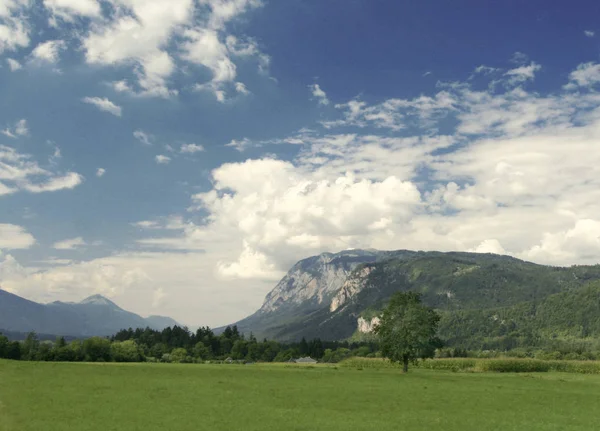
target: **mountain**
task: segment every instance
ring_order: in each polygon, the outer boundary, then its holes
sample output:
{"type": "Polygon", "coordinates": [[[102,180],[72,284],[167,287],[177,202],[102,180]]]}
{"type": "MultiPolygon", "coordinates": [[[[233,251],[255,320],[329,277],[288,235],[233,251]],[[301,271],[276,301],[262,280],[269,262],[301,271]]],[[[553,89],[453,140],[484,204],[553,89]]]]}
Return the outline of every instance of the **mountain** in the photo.
{"type": "Polygon", "coordinates": [[[20,297],[0,289],[0,330],[23,333],[34,331],[39,333],[81,337],[98,335],[103,336],[113,335],[121,329],[150,327],[154,329],[161,330],[168,326],[173,326],[178,323],[168,317],[152,316],[146,319],[136,314],[124,310],[108,299],[100,295],[95,295],[85,299],[79,303],[55,302],[48,304],[40,304],[20,297]]]}
{"type": "Polygon", "coordinates": [[[600,309],[600,298],[591,293],[600,287],[600,265],[563,268],[539,265],[510,257],[490,254],[400,251],[388,252],[354,250],[335,254],[326,254],[299,261],[267,296],[263,305],[256,313],[237,323],[239,329],[244,332],[281,340],[296,340],[302,337],[328,339],[367,338],[378,318],[380,312],[392,294],[398,291],[416,291],[422,293],[424,303],[437,309],[442,316],[440,335],[457,345],[476,344],[480,347],[490,343],[506,342],[507,337],[522,340],[528,337],[548,339],[567,336],[584,338],[591,335],[600,335],[600,316],[594,311],[600,309]],[[591,305],[584,306],[585,300],[591,300],[591,305]],[[577,327],[576,331],[568,328],[577,327]]]}
{"type": "Polygon", "coordinates": [[[389,257],[389,253],[372,250],[350,250],[335,254],[331,253],[326,253],[298,261],[266,297],[264,303],[257,312],[243,320],[236,323],[240,331],[247,333],[253,331],[258,334],[278,335],[278,327],[282,328],[296,320],[329,306],[331,300],[343,285],[347,278],[358,266],[389,257]]]}

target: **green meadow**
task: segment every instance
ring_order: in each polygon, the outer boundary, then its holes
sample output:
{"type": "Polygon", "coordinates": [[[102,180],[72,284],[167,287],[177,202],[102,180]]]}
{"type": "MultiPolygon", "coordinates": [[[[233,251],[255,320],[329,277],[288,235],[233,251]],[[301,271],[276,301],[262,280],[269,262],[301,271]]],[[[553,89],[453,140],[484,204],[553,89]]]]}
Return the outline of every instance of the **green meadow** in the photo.
{"type": "Polygon", "coordinates": [[[109,431],[113,430],[142,431],[243,430],[247,431],[382,430],[595,430],[600,422],[600,376],[568,373],[468,373],[415,368],[405,375],[395,368],[362,368],[339,366],[243,365],[123,364],[46,363],[0,361],[0,431],[109,431]]]}

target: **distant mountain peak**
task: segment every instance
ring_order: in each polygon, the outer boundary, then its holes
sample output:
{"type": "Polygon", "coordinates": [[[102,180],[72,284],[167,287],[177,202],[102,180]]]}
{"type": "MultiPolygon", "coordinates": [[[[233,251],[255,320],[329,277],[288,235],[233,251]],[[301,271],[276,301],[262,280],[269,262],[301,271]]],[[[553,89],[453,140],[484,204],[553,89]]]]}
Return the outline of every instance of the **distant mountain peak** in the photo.
{"type": "Polygon", "coordinates": [[[101,305],[115,307],[119,308],[116,304],[105,297],[101,295],[97,294],[89,297],[81,301],[79,304],[84,304],[101,305]]]}

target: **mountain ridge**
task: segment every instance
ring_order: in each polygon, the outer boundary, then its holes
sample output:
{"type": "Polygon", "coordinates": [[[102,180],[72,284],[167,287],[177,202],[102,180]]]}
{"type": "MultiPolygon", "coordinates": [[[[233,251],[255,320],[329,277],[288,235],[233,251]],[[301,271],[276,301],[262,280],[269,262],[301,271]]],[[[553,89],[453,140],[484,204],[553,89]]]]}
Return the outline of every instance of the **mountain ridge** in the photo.
{"type": "MultiPolygon", "coordinates": [[[[520,260],[510,256],[459,252],[430,252],[403,250],[393,251],[355,250],[354,254],[365,256],[362,263],[348,264],[346,253],[318,255],[298,262],[267,296],[263,305],[257,312],[236,323],[240,331],[283,341],[297,340],[301,338],[345,339],[361,335],[359,329],[372,330],[375,319],[391,295],[397,291],[413,290],[422,293],[425,304],[437,308],[447,323],[440,329],[446,337],[466,343],[468,338],[465,331],[474,329],[466,323],[456,323],[459,315],[480,321],[486,331],[480,332],[480,337],[499,337],[502,330],[484,320],[494,320],[492,310],[507,310],[534,304],[542,304],[553,295],[561,294],[570,299],[589,283],[600,279],[600,265],[564,267],[553,267],[520,260]],[[300,294],[307,291],[307,285],[318,286],[331,277],[332,271],[338,274],[335,287],[328,290],[326,300],[316,301],[318,290],[312,290],[313,296],[300,294]],[[278,297],[281,301],[273,303],[273,297],[278,297]],[[323,255],[328,261],[323,264],[323,255]],[[340,268],[347,269],[339,273],[340,268]]],[[[532,326],[523,320],[513,318],[514,333],[532,326]]]]}
{"type": "Polygon", "coordinates": [[[101,295],[93,295],[78,302],[67,302],[55,301],[47,304],[43,304],[28,300],[0,288],[0,330],[23,333],[32,331],[42,333],[76,337],[99,336],[110,336],[122,329],[151,327],[153,329],[161,330],[168,326],[179,325],[176,321],[168,317],[158,316],[151,316],[144,318],[136,314],[123,309],[107,298],[101,295]]]}

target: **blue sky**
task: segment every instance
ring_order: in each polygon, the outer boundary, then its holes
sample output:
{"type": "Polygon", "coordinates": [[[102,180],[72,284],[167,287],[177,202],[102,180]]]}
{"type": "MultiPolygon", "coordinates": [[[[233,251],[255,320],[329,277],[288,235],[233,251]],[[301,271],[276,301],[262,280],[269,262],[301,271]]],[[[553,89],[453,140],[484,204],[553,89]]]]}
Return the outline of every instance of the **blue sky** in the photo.
{"type": "Polygon", "coordinates": [[[592,1],[406,2],[352,0],[279,2],[264,0],[0,0],[0,286],[36,301],[79,300],[97,292],[142,315],[165,314],[191,325],[220,325],[242,318],[259,307],[265,294],[296,260],[318,253],[360,247],[496,252],[551,265],[596,264],[600,253],[599,155],[600,5],[592,1]]]}

